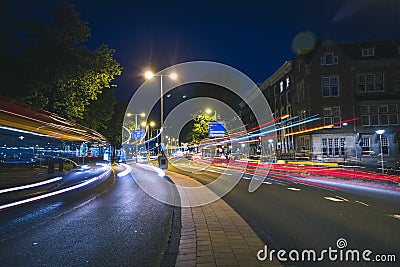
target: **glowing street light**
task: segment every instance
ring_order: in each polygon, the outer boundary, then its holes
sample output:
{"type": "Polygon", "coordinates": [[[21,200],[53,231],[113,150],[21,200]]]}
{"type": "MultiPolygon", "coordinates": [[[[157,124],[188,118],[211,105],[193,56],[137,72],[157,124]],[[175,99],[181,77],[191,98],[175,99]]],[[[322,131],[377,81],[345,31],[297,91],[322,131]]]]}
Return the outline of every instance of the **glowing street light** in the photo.
{"type": "MultiPolygon", "coordinates": [[[[146,71],[145,73],[145,77],[146,79],[150,79],[156,76],[160,77],[160,119],[160,129],[164,128],[163,127],[164,121],[163,102],[163,77],[168,77],[172,80],[176,80],[178,77],[179,76],[175,73],[171,73],[167,75],[160,74],[156,75],[151,71],[146,71]]],[[[162,134],[160,140],[161,142],[159,143],[162,143],[162,134]]]]}
{"type": "Polygon", "coordinates": [[[138,125],[139,127],[138,122],[138,115],[142,117],[145,117],[145,113],[143,112],[139,114],[129,113],[126,114],[127,117],[135,116],[135,129],[138,129],[139,128],[138,125]]]}
{"type": "MultiPolygon", "coordinates": [[[[210,115],[212,113],[212,109],[208,108],[205,110],[206,113],[210,115]]],[[[214,110],[214,120],[217,120],[217,117],[216,110],[214,110]]]]}
{"type": "Polygon", "coordinates": [[[156,76],[160,77],[160,93],[161,97],[160,101],[161,111],[161,118],[160,128],[164,127],[163,126],[164,121],[163,108],[163,77],[168,77],[172,80],[176,80],[178,77],[179,76],[175,73],[172,73],[167,75],[161,74],[157,75],[155,74],[151,71],[146,71],[145,73],[145,77],[146,79],[150,79],[156,76]]]}

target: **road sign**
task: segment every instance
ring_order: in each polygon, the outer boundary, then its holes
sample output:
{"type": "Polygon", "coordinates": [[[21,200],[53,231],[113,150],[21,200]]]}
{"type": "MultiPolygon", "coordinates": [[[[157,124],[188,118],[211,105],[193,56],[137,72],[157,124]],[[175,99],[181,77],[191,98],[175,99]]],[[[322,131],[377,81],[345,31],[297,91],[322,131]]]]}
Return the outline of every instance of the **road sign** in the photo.
{"type": "Polygon", "coordinates": [[[140,139],[144,137],[145,135],[145,131],[143,130],[133,130],[132,133],[132,138],[135,139],[140,139]]]}
{"type": "Polygon", "coordinates": [[[223,137],[225,133],[224,125],[224,121],[209,121],[208,124],[208,134],[209,138],[219,137],[223,137]]]}

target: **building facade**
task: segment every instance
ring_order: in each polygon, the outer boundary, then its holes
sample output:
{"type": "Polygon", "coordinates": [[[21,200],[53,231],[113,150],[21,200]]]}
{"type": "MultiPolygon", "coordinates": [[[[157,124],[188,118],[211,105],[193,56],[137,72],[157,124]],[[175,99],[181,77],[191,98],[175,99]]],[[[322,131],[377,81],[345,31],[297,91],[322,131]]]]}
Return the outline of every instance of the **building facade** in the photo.
{"type": "MultiPolygon", "coordinates": [[[[385,166],[397,166],[399,159],[400,62],[400,41],[392,40],[358,42],[344,43],[336,43],[330,39],[323,41],[316,41],[315,48],[305,53],[299,54],[290,62],[286,62],[270,77],[260,86],[277,120],[277,135],[278,139],[275,146],[279,158],[304,159],[350,163],[377,166],[381,164],[381,149],[385,166]],[[384,130],[384,134],[377,134],[376,130],[384,130]],[[285,119],[283,124],[279,119],[288,117],[292,119],[285,119]]],[[[247,114],[243,121],[249,120],[251,125],[251,114],[247,114]]]]}

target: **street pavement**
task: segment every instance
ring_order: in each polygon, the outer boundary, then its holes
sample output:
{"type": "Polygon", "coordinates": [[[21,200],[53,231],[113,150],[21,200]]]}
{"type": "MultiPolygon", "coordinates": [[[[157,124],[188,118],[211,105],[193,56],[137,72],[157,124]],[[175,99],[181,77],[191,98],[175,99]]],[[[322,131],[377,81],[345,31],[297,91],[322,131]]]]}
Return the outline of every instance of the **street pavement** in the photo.
{"type": "MultiPolygon", "coordinates": [[[[376,255],[394,255],[398,258],[396,263],[384,263],[379,266],[398,266],[400,237],[397,233],[400,228],[400,193],[396,190],[391,191],[373,184],[363,186],[327,181],[319,186],[315,183],[308,183],[306,178],[282,173],[268,178],[255,193],[248,193],[250,175],[245,174],[235,188],[220,200],[200,207],[178,208],[160,202],[146,194],[137,182],[146,184],[158,197],[183,204],[194,199],[201,199],[205,195],[189,196],[179,189],[179,200],[175,186],[168,181],[192,187],[213,182],[224,168],[213,166],[202,172],[189,161],[183,171],[171,165],[167,172],[168,177],[161,177],[155,172],[141,166],[131,165],[132,171],[123,173],[127,165],[114,167],[114,174],[97,186],[71,192],[12,208],[0,211],[0,266],[161,266],[242,266],[281,265],[278,261],[272,263],[257,261],[256,253],[267,245],[269,250],[301,251],[312,249],[320,251],[329,247],[336,248],[338,239],[346,240],[348,249],[370,250],[376,255]]],[[[304,262],[280,261],[284,266],[374,266],[374,263],[329,261],[321,262],[304,262]]],[[[87,173],[83,172],[68,180],[71,184],[80,179],[87,179],[87,173]]]]}
{"type": "Polygon", "coordinates": [[[260,262],[257,258],[257,253],[264,245],[248,224],[224,201],[220,199],[214,202],[200,206],[193,206],[204,198],[204,196],[213,192],[202,192],[194,193],[189,189],[203,185],[195,180],[187,176],[171,172],[167,172],[168,177],[177,185],[180,186],[178,189],[182,206],[181,211],[181,234],[179,248],[175,266],[265,266],[282,266],[276,259],[274,261],[260,262]]]}
{"type": "MultiPolygon", "coordinates": [[[[396,255],[397,262],[393,263],[386,262],[381,266],[398,266],[400,258],[400,236],[397,232],[400,228],[400,195],[398,191],[378,190],[372,186],[361,187],[336,184],[336,189],[328,187],[318,187],[289,180],[282,176],[282,180],[269,178],[255,193],[248,193],[249,179],[242,179],[231,192],[222,198],[240,214],[269,248],[277,250],[282,249],[286,251],[295,250],[301,251],[309,249],[321,251],[330,247],[335,248],[339,239],[345,239],[349,248],[362,250],[369,249],[375,254],[396,255]]],[[[170,165],[170,170],[187,175],[204,184],[212,183],[218,176],[218,168],[209,168],[212,172],[207,171],[187,172],[170,165]]],[[[373,263],[359,262],[327,261],[314,263],[310,262],[292,262],[288,260],[282,264],[301,266],[359,266],[373,266],[373,263]]],[[[195,169],[193,162],[186,162],[184,167],[187,171],[191,167],[195,169]]],[[[251,178],[245,174],[244,178],[251,178]]]]}
{"type": "MultiPolygon", "coordinates": [[[[6,210],[0,211],[0,266],[157,266],[161,264],[167,247],[171,229],[173,207],[161,203],[144,193],[134,181],[130,173],[120,177],[112,175],[106,183],[86,191],[72,192],[58,196],[6,210]]],[[[143,176],[156,182],[162,178],[153,173],[135,169],[132,174],[143,176]]],[[[159,187],[159,193],[168,195],[172,193],[171,187],[159,187]]],[[[115,171],[119,172],[124,169],[116,166],[115,171]]]]}

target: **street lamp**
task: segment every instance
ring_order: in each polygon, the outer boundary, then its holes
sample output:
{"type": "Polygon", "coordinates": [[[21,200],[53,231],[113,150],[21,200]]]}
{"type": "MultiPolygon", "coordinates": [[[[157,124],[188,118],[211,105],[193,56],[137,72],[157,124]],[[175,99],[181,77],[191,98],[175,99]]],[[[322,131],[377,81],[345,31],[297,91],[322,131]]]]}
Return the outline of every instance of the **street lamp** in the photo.
{"type": "Polygon", "coordinates": [[[145,78],[149,80],[155,76],[160,77],[160,97],[161,95],[160,102],[161,113],[160,124],[160,128],[164,127],[163,126],[164,121],[163,108],[163,77],[168,77],[173,80],[176,80],[178,76],[177,75],[176,73],[172,73],[167,75],[161,74],[155,74],[151,71],[146,71],[145,74],[145,78]]]}
{"type": "MultiPolygon", "coordinates": [[[[152,139],[152,134],[150,137],[150,132],[152,131],[151,128],[152,128],[156,125],[154,121],[152,121],[148,123],[146,121],[142,121],[144,122],[141,122],[141,126],[146,129],[148,140],[150,140],[151,137],[152,139]]],[[[146,146],[148,151],[150,147],[150,143],[148,142],[146,146]]]]}
{"type": "Polygon", "coordinates": [[[135,129],[136,129],[140,128],[138,126],[138,115],[142,117],[145,117],[145,113],[143,112],[139,114],[129,113],[128,112],[126,116],[130,117],[134,115],[135,117],[135,129]]]}
{"type": "MultiPolygon", "coordinates": [[[[212,112],[213,111],[209,108],[208,108],[205,110],[207,114],[211,114],[212,112]]],[[[214,110],[214,117],[216,121],[217,119],[217,117],[216,110],[214,110]]]]}
{"type": "Polygon", "coordinates": [[[382,174],[384,174],[384,166],[383,155],[382,140],[382,134],[384,134],[385,130],[376,130],[375,133],[379,135],[380,139],[380,148],[381,158],[381,162],[382,174]]]}

